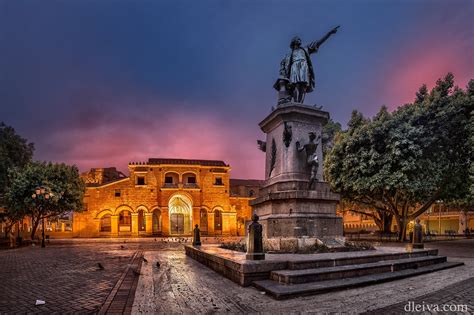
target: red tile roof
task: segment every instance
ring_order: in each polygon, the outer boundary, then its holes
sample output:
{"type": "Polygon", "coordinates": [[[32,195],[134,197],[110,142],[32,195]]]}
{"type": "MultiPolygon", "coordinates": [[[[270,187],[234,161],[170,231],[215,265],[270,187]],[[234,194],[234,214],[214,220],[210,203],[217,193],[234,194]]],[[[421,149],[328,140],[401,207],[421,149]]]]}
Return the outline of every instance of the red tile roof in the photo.
{"type": "Polygon", "coordinates": [[[148,164],[169,164],[190,165],[212,166],[218,166],[223,167],[228,166],[224,161],[218,160],[203,160],[185,159],[163,158],[151,158],[148,160],[148,164]]]}

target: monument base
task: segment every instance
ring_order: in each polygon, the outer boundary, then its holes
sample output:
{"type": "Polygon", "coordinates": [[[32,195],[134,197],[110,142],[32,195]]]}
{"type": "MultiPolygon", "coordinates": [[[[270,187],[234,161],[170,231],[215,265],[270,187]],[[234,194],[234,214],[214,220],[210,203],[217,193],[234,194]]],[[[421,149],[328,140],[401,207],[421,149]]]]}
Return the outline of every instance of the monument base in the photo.
{"type": "Polygon", "coordinates": [[[285,181],[287,182],[267,185],[260,191],[265,193],[250,203],[260,218],[259,222],[262,226],[265,250],[279,252],[299,252],[310,251],[317,244],[326,246],[330,248],[344,246],[342,218],[336,215],[336,206],[339,199],[338,195],[331,192],[327,183],[323,182],[317,182],[314,190],[307,190],[307,181],[285,181]]]}
{"type": "Polygon", "coordinates": [[[246,259],[249,260],[265,260],[265,254],[263,253],[246,253],[246,259]]]}

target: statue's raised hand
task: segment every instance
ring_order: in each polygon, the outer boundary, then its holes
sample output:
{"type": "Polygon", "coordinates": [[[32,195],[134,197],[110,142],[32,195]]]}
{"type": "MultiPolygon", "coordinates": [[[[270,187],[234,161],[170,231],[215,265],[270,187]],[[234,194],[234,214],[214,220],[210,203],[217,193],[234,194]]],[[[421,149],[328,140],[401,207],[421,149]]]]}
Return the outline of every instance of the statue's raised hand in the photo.
{"type": "Polygon", "coordinates": [[[335,34],[338,30],[338,29],[340,26],[339,25],[337,26],[330,31],[331,34],[335,34]]]}

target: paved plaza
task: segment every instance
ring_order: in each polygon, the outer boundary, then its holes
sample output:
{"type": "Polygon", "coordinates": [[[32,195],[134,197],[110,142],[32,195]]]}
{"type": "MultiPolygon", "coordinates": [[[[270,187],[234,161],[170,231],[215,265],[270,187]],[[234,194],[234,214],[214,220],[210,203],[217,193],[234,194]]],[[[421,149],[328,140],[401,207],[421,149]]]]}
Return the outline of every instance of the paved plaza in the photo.
{"type": "Polygon", "coordinates": [[[427,244],[427,248],[438,248],[441,255],[447,255],[450,261],[464,261],[465,266],[387,283],[318,295],[281,301],[275,300],[252,287],[243,288],[186,256],[183,247],[184,240],[165,240],[148,238],[134,240],[108,239],[53,241],[47,248],[31,247],[0,251],[0,314],[23,313],[105,313],[114,314],[131,312],[144,314],[163,313],[252,313],[264,312],[269,313],[311,312],[320,313],[356,313],[367,312],[375,314],[402,313],[407,302],[442,304],[467,304],[473,312],[474,268],[474,240],[447,241],[427,244]],[[35,306],[35,300],[45,300],[45,305],[35,306]],[[99,270],[98,263],[102,264],[104,270],[99,270]]]}

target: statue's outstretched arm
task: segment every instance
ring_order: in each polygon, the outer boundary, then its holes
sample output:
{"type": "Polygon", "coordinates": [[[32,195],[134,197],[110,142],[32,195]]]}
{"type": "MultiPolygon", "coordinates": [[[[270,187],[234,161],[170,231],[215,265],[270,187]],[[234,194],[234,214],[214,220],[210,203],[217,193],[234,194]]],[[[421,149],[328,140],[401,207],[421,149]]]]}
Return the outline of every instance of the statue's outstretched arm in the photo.
{"type": "Polygon", "coordinates": [[[330,31],[322,38],[319,40],[315,42],[312,42],[308,47],[309,52],[312,53],[316,52],[319,48],[331,35],[335,34],[340,26],[337,26],[330,31]]]}

